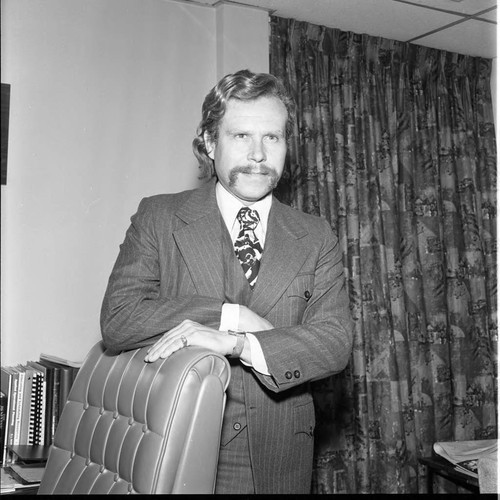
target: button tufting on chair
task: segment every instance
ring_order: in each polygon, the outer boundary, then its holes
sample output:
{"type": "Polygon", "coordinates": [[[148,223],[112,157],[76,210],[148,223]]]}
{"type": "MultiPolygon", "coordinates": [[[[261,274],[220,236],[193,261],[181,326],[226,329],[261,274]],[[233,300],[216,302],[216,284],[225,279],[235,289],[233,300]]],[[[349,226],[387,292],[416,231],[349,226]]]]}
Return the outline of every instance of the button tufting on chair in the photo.
{"type": "Polygon", "coordinates": [[[100,341],[89,352],[74,382],[57,427],[42,481],[38,490],[38,494],[115,494],[132,493],[145,494],[162,493],[211,494],[214,490],[223,414],[230,375],[230,365],[225,357],[202,348],[191,346],[176,352],[169,358],[150,363],[143,362],[149,347],[119,353],[108,351],[100,341]]]}

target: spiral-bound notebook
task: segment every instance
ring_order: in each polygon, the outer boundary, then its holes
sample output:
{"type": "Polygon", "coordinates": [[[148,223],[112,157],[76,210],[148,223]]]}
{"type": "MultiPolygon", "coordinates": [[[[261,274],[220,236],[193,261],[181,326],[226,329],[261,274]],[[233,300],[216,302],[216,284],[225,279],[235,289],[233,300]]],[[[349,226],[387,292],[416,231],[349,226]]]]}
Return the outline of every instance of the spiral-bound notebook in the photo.
{"type": "Polygon", "coordinates": [[[45,391],[44,376],[43,372],[35,369],[33,374],[30,403],[29,416],[28,439],[28,444],[33,445],[40,445],[44,444],[45,428],[45,391]]]}

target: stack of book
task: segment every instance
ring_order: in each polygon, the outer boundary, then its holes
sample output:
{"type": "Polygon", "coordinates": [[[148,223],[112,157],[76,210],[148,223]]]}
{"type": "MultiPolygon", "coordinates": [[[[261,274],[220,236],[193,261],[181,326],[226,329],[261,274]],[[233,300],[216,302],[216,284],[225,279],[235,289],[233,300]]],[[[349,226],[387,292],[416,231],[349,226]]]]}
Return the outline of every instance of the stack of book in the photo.
{"type": "Polygon", "coordinates": [[[9,466],[1,467],[0,495],[8,493],[29,494],[36,494],[36,490],[40,483],[43,476],[44,467],[39,465],[24,465],[12,464],[9,466]]]}
{"type": "Polygon", "coordinates": [[[29,361],[25,364],[1,367],[0,408],[0,432],[1,458],[3,466],[10,463],[16,459],[9,452],[9,448],[18,445],[51,445],[58,421],[72,385],[81,364],[41,353],[39,361],[29,361]]]}

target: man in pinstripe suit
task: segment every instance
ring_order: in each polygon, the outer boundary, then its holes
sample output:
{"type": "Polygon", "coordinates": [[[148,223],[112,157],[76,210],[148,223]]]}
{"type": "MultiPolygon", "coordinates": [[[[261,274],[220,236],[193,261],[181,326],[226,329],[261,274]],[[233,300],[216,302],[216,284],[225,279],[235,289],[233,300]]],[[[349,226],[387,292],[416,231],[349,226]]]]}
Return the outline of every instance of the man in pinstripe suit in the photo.
{"type": "Polygon", "coordinates": [[[142,200],[128,230],[110,277],[101,312],[102,335],[106,346],[117,349],[128,349],[151,345],[145,361],[150,362],[190,345],[203,346],[228,356],[232,369],[223,424],[216,489],[216,493],[310,493],[315,419],[309,381],[336,374],[345,368],[351,352],[353,331],[344,279],[341,248],[327,221],[281,204],[272,194],[283,171],[287,147],[286,140],[291,131],[294,105],[281,82],[271,75],[243,70],[224,77],[206,96],[202,109],[202,119],[192,147],[209,181],[200,188],[175,194],[157,195],[142,200]],[[240,229],[236,215],[242,207],[251,207],[256,215],[252,238],[257,240],[260,267],[251,280],[245,274],[233,248],[240,229]]]}

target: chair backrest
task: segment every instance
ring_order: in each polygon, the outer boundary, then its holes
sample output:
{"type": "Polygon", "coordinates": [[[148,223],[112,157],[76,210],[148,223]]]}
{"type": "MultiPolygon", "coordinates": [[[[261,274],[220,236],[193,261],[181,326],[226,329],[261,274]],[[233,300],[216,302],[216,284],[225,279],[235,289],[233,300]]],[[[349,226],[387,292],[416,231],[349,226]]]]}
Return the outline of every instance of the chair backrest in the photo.
{"type": "Polygon", "coordinates": [[[38,492],[40,494],[213,493],[218,459],[221,427],[226,397],[225,393],[230,379],[230,365],[225,357],[202,348],[191,346],[178,351],[168,358],[151,363],[143,362],[148,348],[116,353],[106,350],[100,341],[91,349],[77,375],[58,423],[44,474],[38,492]]]}

